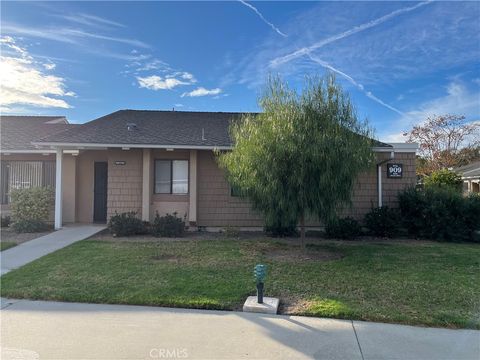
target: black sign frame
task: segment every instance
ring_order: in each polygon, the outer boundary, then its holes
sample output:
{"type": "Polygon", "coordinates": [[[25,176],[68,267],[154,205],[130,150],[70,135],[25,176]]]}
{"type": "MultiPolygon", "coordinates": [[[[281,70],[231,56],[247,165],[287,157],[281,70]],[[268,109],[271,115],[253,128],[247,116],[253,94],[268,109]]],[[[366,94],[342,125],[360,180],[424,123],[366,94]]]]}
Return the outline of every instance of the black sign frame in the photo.
{"type": "Polygon", "coordinates": [[[402,178],[403,176],[403,164],[401,163],[388,163],[387,166],[387,178],[402,178]]]}

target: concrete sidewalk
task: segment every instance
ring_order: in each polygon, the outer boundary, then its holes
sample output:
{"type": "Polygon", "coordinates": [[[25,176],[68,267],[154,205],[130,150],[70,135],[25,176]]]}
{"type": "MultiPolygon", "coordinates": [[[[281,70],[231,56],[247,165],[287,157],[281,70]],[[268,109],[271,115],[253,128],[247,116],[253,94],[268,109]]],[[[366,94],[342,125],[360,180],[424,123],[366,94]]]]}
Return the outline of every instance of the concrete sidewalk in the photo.
{"type": "Polygon", "coordinates": [[[427,328],[353,321],[291,316],[279,316],[248,313],[161,308],[123,305],[104,305],[32,301],[7,301],[2,305],[1,318],[1,333],[2,359],[14,359],[18,357],[48,359],[163,359],[167,358],[210,359],[379,359],[479,359],[480,331],[427,328]]]}
{"type": "Polygon", "coordinates": [[[39,258],[69,245],[73,243],[87,238],[105,229],[106,225],[81,225],[75,224],[64,227],[60,230],[56,231],[44,236],[28,241],[7,250],[1,252],[1,275],[20,267],[39,258]]]}

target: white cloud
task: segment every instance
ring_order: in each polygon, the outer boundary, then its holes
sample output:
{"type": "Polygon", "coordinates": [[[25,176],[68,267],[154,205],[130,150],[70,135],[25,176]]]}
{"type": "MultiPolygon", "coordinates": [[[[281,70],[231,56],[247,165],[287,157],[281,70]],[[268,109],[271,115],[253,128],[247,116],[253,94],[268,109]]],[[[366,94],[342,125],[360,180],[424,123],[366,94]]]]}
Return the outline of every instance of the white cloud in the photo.
{"type": "Polygon", "coordinates": [[[182,93],[181,97],[189,96],[187,97],[198,97],[210,95],[217,95],[221,93],[223,91],[219,88],[209,89],[207,89],[203,87],[198,87],[198,88],[190,92],[182,93]]]}
{"type": "Polygon", "coordinates": [[[187,72],[174,72],[164,76],[154,75],[144,77],[136,76],[140,88],[146,88],[152,90],[169,90],[181,85],[190,85],[196,83],[197,80],[195,78],[191,73],[187,72]]]}
{"type": "Polygon", "coordinates": [[[288,36],[284,33],[273,24],[274,23],[269,22],[257,8],[243,0],[239,0],[239,2],[253,10],[260,18],[260,19],[268,25],[276,32],[280,35],[284,37],[286,37],[288,36]]]}
{"type": "Polygon", "coordinates": [[[408,111],[402,116],[395,120],[390,128],[383,132],[380,137],[389,141],[406,141],[402,135],[404,131],[411,129],[414,125],[418,125],[424,123],[428,117],[436,115],[450,114],[463,115],[468,119],[478,119],[480,116],[480,91],[477,90],[473,91],[467,88],[464,83],[458,80],[454,80],[446,86],[446,94],[442,96],[426,101],[421,104],[414,109],[408,111]]]}
{"type": "Polygon", "coordinates": [[[20,46],[16,45],[15,41],[12,37],[8,36],[2,36],[0,39],[0,44],[6,47],[11,50],[18,55],[25,59],[29,59],[31,58],[25,49],[21,48],[20,46]]]}
{"type": "Polygon", "coordinates": [[[15,41],[10,37],[5,37],[1,39],[1,44],[11,49],[15,49],[17,56],[0,56],[0,105],[4,111],[12,108],[12,106],[21,105],[27,105],[37,107],[47,107],[68,108],[72,107],[61,97],[76,96],[73,92],[65,90],[65,80],[60,77],[43,73],[41,68],[42,64],[37,62],[28,54],[27,50],[15,44],[15,41]]]}
{"type": "Polygon", "coordinates": [[[44,63],[43,65],[46,70],[51,70],[55,69],[56,65],[55,63],[50,62],[48,63],[44,63]]]}
{"type": "Polygon", "coordinates": [[[471,91],[461,82],[457,80],[449,83],[446,88],[446,95],[440,97],[423,103],[415,109],[407,112],[402,120],[410,120],[415,124],[424,121],[427,117],[435,114],[439,115],[448,113],[469,116],[480,116],[480,91],[471,91]]]}
{"type": "Polygon", "coordinates": [[[156,70],[170,70],[170,68],[168,64],[158,59],[153,59],[146,62],[143,65],[139,63],[135,65],[138,67],[134,70],[137,72],[147,71],[156,70]]]}
{"type": "Polygon", "coordinates": [[[144,77],[137,77],[138,83],[141,88],[146,88],[152,90],[161,90],[172,89],[177,86],[181,85],[185,85],[189,83],[187,83],[177,79],[173,78],[163,78],[156,75],[144,77]]]}
{"type": "Polygon", "coordinates": [[[183,79],[188,80],[192,82],[196,82],[195,78],[194,77],[191,73],[186,72],[182,72],[180,75],[183,79]]]}
{"type": "Polygon", "coordinates": [[[37,28],[27,27],[9,23],[2,23],[2,32],[5,33],[38,38],[61,42],[73,44],[79,44],[79,40],[84,39],[95,39],[126,44],[137,47],[148,48],[151,46],[139,40],[135,39],[120,37],[116,37],[104,35],[94,32],[89,32],[77,29],[69,28],[52,27],[46,28],[37,28]]]}
{"type": "Polygon", "coordinates": [[[398,132],[400,133],[396,133],[384,135],[383,136],[381,141],[383,142],[390,143],[399,143],[404,142],[408,139],[404,136],[403,137],[403,132],[398,132]]]}

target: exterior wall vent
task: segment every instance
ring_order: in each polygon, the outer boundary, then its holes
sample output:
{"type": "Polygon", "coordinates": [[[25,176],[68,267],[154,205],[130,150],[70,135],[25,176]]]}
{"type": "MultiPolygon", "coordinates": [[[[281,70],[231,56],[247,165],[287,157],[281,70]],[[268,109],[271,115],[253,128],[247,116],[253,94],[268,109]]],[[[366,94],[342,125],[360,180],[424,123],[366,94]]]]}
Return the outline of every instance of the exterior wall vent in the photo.
{"type": "Polygon", "coordinates": [[[127,123],[126,126],[127,126],[127,130],[129,131],[133,131],[138,129],[137,125],[134,123],[127,123]]]}

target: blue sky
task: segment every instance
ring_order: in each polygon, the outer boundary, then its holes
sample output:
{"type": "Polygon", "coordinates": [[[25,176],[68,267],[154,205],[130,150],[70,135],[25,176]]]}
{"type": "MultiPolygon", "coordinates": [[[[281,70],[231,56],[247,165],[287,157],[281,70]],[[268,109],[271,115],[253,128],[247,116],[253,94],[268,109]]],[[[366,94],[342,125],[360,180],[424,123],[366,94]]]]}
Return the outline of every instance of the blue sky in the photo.
{"type": "Polygon", "coordinates": [[[1,2],[1,55],[0,78],[2,90],[0,107],[3,114],[44,114],[65,115],[73,122],[85,122],[120,109],[165,109],[209,111],[258,111],[257,101],[267,74],[279,74],[294,87],[300,87],[306,75],[324,74],[326,70],[335,72],[339,81],[350,94],[362,118],[367,117],[381,140],[401,141],[401,133],[433,114],[453,113],[465,115],[471,121],[479,121],[480,114],[480,2],[258,2],[230,1],[219,2],[1,2]]]}

